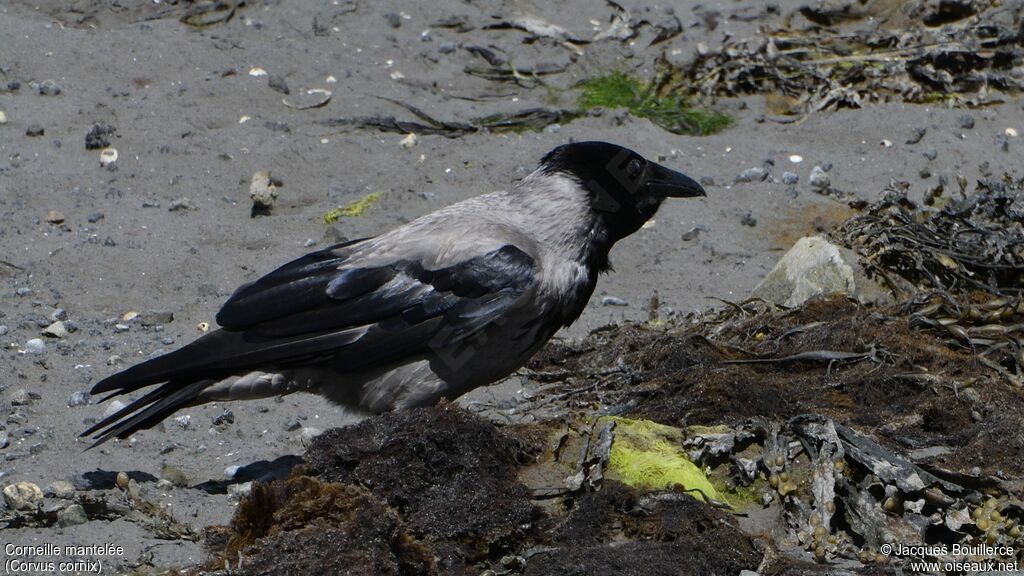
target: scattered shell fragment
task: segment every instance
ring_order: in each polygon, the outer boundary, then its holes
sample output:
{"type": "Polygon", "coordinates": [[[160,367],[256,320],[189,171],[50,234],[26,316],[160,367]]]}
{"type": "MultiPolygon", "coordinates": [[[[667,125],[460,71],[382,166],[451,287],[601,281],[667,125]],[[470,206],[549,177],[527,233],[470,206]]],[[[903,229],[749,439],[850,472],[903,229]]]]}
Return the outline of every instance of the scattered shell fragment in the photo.
{"type": "Polygon", "coordinates": [[[1016,129],[1012,128],[1006,128],[1005,130],[1005,134],[1010,137],[1016,137],[1018,136],[1018,132],[1016,129]]]}
{"type": "Polygon", "coordinates": [[[880,143],[883,147],[888,148],[892,147],[893,145],[892,141],[891,141],[887,139],[883,139],[880,143]]]}
{"type": "Polygon", "coordinates": [[[325,79],[325,82],[330,84],[338,82],[335,76],[331,75],[330,75],[325,79]]]}
{"type": "Polygon", "coordinates": [[[244,115],[242,116],[241,116],[238,123],[242,124],[250,120],[252,116],[244,115]]]}
{"type": "Polygon", "coordinates": [[[251,76],[256,77],[260,77],[265,76],[268,74],[266,70],[260,67],[251,67],[248,73],[251,76]]]}
{"type": "Polygon", "coordinates": [[[114,148],[106,148],[100,151],[100,164],[102,167],[106,167],[112,164],[117,161],[118,157],[118,151],[114,148]]]}
{"type": "Polygon", "coordinates": [[[204,321],[197,324],[197,328],[200,332],[204,333],[208,332],[210,327],[208,323],[204,321]]]}
{"type": "Polygon", "coordinates": [[[300,90],[294,95],[282,98],[282,103],[286,106],[294,109],[301,110],[323,107],[332,99],[332,92],[325,89],[316,88],[312,89],[300,90]]]}
{"type": "Polygon", "coordinates": [[[794,154],[790,156],[789,157],[789,161],[794,164],[803,162],[803,157],[799,155],[795,154],[794,154]]]}
{"type": "Polygon", "coordinates": [[[7,124],[8,120],[6,113],[2,110],[0,110],[0,125],[7,124]]]}
{"type": "Polygon", "coordinates": [[[122,321],[127,322],[132,320],[139,316],[139,313],[133,311],[129,311],[125,313],[121,316],[122,321]]]}
{"type": "Polygon", "coordinates": [[[405,78],[405,76],[402,72],[398,71],[395,71],[390,74],[390,78],[395,81],[400,80],[405,78]]]}
{"type": "Polygon", "coordinates": [[[415,133],[410,133],[399,142],[400,146],[407,149],[412,147],[418,144],[418,138],[415,133]]]}
{"type": "Polygon", "coordinates": [[[47,212],[45,217],[45,221],[52,224],[60,224],[64,222],[65,218],[64,214],[55,210],[51,210],[47,212]]]}

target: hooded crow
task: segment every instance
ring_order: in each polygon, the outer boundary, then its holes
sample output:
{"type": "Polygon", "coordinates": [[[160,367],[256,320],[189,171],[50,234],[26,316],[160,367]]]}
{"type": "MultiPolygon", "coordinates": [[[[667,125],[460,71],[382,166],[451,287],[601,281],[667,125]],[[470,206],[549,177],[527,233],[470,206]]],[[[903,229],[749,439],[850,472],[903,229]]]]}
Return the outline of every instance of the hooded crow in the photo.
{"type": "Polygon", "coordinates": [[[475,197],[431,213],[379,236],[342,243],[303,256],[236,290],[215,316],[220,328],[177,350],[130,367],[97,383],[90,392],[112,397],[159,385],[82,433],[99,443],[152,427],[179,409],[208,402],[269,397],[302,391],[318,394],[337,404],[366,414],[432,404],[501,379],[516,371],[560,329],[578,319],[596,286],[598,274],[609,269],[609,251],[615,243],[636,231],[653,216],[665,198],[705,196],[703,188],[691,178],[647,160],[629,149],[603,142],[582,142],[559,146],[543,157],[537,169],[510,189],[475,197]]]}

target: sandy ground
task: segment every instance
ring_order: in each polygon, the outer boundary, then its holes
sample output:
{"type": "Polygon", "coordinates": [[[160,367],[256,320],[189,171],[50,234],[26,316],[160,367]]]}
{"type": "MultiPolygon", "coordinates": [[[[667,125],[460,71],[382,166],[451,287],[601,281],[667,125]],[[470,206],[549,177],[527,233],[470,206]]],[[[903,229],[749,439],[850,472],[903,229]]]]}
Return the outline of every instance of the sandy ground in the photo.
{"type": "MultiPolygon", "coordinates": [[[[410,118],[410,114],[381,96],[416,105],[436,117],[459,120],[536,106],[572,107],[577,80],[611,68],[646,74],[652,58],[663,50],[682,60],[700,43],[754,34],[759,24],[791,13],[800,3],[782,1],[776,14],[762,13],[750,2],[702,2],[724,14],[716,31],[706,30],[693,1],[671,3],[685,33],[651,49],[608,41],[586,46],[581,57],[554,41],[523,42],[524,32],[481,27],[527,5],[495,2],[379,3],[323,0],[251,1],[228,22],[197,31],[179,22],[185,6],[140,1],[133,3],[14,0],[0,5],[0,105],[8,120],[0,126],[0,261],[0,408],[9,445],[0,450],[0,483],[29,480],[42,486],[96,471],[130,471],[141,479],[159,477],[163,463],[184,470],[192,488],[161,491],[143,481],[147,496],[196,529],[227,521],[236,501],[225,492],[224,468],[301,454],[300,427],[326,428],[341,422],[338,410],[306,396],[190,409],[188,427],[175,422],[87,453],[76,436],[105,406],[68,406],[71,397],[112,372],[115,355],[123,366],[191,341],[234,287],[335,238],[369,236],[461,199],[507,186],[530,170],[544,152],[571,139],[619,142],[696,178],[713,178],[707,199],[667,203],[652,225],[624,241],[612,252],[615,272],[604,278],[582,319],[562,336],[575,338],[604,323],[646,318],[651,297],[657,292],[663,313],[695,311],[714,304],[707,298],[742,299],[795,239],[847,216],[845,204],[812,192],[806,183],[812,166],[830,164],[833,187],[862,198],[872,198],[893,178],[910,181],[914,198],[944,177],[950,182],[1020,169],[1020,144],[1000,151],[995,140],[1007,127],[1024,130],[1020,100],[972,111],[897,104],[814,114],[798,125],[764,121],[763,97],[719,102],[736,124],[710,137],[675,136],[642,119],[611,113],[521,135],[420,136],[415,147],[400,147],[402,135],[328,128],[330,119],[379,114],[410,118]],[[566,72],[548,77],[549,88],[524,88],[466,75],[465,66],[481,63],[470,46],[489,46],[523,68],[543,62],[566,66],[566,72]],[[247,184],[253,172],[265,168],[281,181],[279,206],[270,217],[251,218],[247,184]],[[307,88],[329,88],[334,97],[326,107],[291,110],[253,67],[284,77],[293,94],[307,88]],[[111,124],[119,157],[112,169],[100,167],[98,150],[85,149],[85,132],[96,122],[111,124]],[[76,330],[62,339],[46,338],[44,355],[22,352],[59,307],[76,330]],[[331,229],[319,220],[325,211],[379,191],[382,198],[361,217],[343,219],[331,229]],[[171,311],[174,320],[158,327],[129,321],[125,332],[115,325],[126,312],[171,311]],[[743,169],[768,165],[771,177],[762,183],[732,184],[743,169]],[[465,32],[438,25],[439,19],[462,15],[473,29],[465,32]],[[50,79],[60,86],[60,94],[44,95],[34,86],[50,79]],[[227,408],[235,422],[219,429],[211,422],[227,408]],[[26,405],[10,405],[19,389],[36,394],[26,405]],[[801,176],[793,191],[780,181],[785,170],[801,176]],[[602,306],[602,296],[622,298],[629,306],[602,306]],[[904,144],[918,127],[928,131],[918,144],[904,144]],[[47,222],[50,210],[63,214],[63,223],[47,222]],[[960,120],[966,112],[975,122],[968,130],[960,120]],[[170,210],[182,198],[191,208],[170,210]],[[385,13],[398,13],[394,28],[385,13]]],[[[107,570],[150,559],[158,565],[188,564],[203,558],[200,543],[158,540],[137,524],[119,520],[62,528],[1,530],[2,544],[119,542],[126,553],[105,561],[107,570]]],[[[613,10],[603,2],[574,0],[529,10],[585,38],[607,22],[613,10]]],[[[495,392],[475,393],[473,401],[502,402],[525,384],[516,376],[495,392]]],[[[635,14],[665,15],[666,5],[628,3],[635,14]]]]}

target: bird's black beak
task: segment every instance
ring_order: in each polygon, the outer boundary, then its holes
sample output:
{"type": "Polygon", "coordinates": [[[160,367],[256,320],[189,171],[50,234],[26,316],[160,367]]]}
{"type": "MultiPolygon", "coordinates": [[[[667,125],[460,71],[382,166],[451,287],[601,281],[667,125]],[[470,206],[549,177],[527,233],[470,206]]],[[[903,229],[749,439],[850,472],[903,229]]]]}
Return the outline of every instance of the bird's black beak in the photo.
{"type": "Polygon", "coordinates": [[[646,180],[646,188],[649,194],[665,197],[702,197],[707,195],[701,185],[690,177],[657,164],[650,161],[648,165],[648,172],[646,180]]]}

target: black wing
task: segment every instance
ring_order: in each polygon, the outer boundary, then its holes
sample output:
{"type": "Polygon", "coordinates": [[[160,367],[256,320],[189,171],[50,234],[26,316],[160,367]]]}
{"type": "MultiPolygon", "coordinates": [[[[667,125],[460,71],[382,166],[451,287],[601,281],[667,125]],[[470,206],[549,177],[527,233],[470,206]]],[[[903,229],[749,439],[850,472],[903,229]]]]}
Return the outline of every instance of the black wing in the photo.
{"type": "Polygon", "coordinates": [[[107,398],[159,383],[167,383],[83,432],[83,436],[108,428],[96,436],[101,442],[113,436],[125,437],[138,429],[149,427],[194,400],[204,387],[196,382],[216,380],[250,369],[284,368],[328,362],[341,372],[355,371],[396,361],[435,348],[453,346],[473,336],[502,316],[523,293],[534,278],[534,260],[512,244],[443,269],[429,270],[416,261],[398,261],[385,266],[357,267],[348,261],[352,244],[333,246],[304,256],[237,290],[218,312],[217,321],[224,328],[203,336],[181,349],[142,363],[107,378],[93,386],[92,394],[112,392],[107,398]]]}

